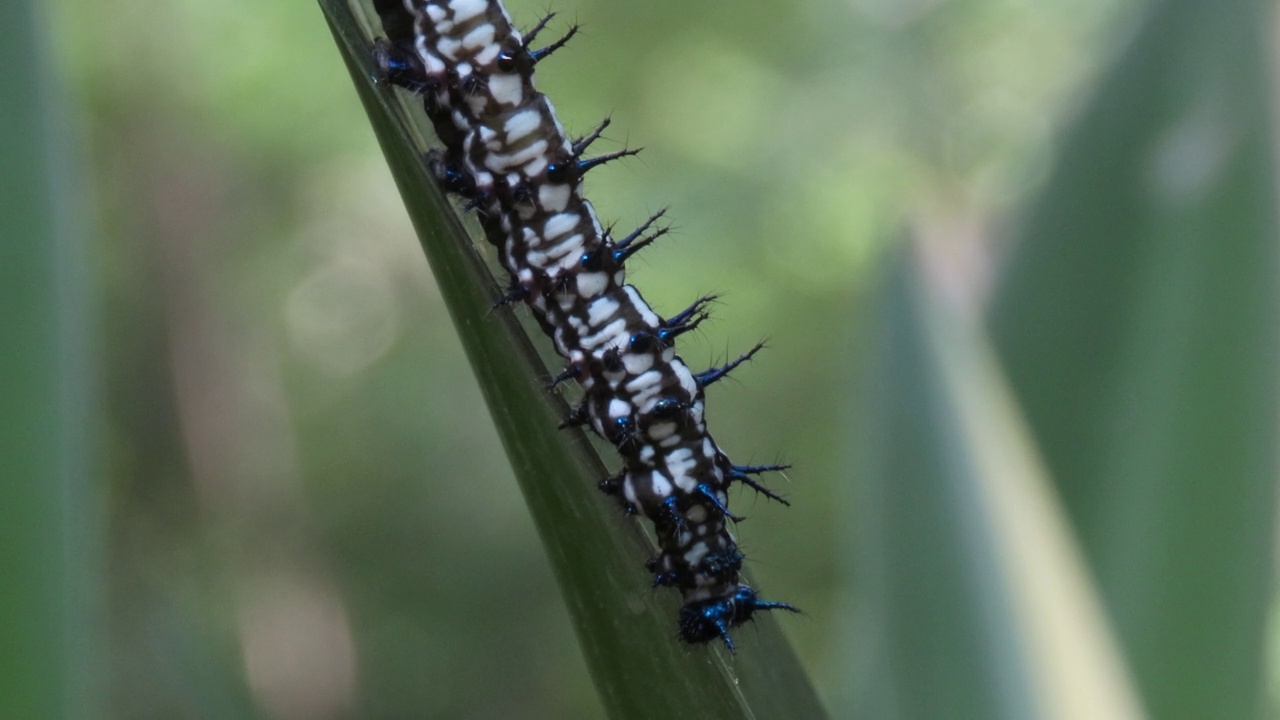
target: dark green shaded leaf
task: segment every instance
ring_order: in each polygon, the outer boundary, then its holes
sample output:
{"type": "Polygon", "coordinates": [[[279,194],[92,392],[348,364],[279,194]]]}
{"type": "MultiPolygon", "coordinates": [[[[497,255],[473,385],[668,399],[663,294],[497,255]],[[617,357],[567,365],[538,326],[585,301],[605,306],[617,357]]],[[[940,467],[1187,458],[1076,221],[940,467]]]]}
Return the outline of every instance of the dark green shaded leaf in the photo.
{"type": "Polygon", "coordinates": [[[92,481],[95,468],[91,427],[94,365],[89,339],[90,307],[83,239],[78,227],[80,199],[84,197],[68,158],[71,141],[64,119],[41,20],[33,2],[18,0],[0,5],[0,178],[0,219],[5,223],[0,248],[0,432],[0,588],[0,718],[94,717],[100,701],[96,676],[99,645],[95,622],[99,618],[97,493],[92,481]]]}

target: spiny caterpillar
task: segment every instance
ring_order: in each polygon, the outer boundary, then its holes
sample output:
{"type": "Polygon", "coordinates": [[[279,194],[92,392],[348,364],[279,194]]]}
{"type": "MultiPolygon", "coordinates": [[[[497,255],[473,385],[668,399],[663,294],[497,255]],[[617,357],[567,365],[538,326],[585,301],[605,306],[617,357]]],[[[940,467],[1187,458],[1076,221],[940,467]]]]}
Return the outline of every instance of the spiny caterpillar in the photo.
{"type": "Polygon", "coordinates": [[[578,28],[539,50],[529,47],[551,17],[547,17],[522,37],[499,0],[374,0],[387,37],[378,41],[374,56],[383,78],[422,97],[423,108],[444,147],[427,155],[432,172],[445,189],[467,199],[511,280],[500,305],[524,301],[567,364],[554,383],[575,379],[585,395],[563,425],[587,425],[615,446],[624,461],[621,471],[599,483],[602,491],[617,497],[629,513],[643,515],[653,521],[661,552],[647,564],[655,586],[677,587],[685,599],[679,618],[679,637],[692,644],[720,639],[734,651],[729,631],[762,610],[798,610],[789,604],[763,600],[740,577],[744,557],[726,523],[740,519],[729,511],[728,487],[737,481],[774,500],[788,504],[754,477],[786,465],[735,465],[712,439],[704,423],[704,389],[756,354],[760,345],[728,364],[695,374],[675,352],[675,339],[700,325],[714,296],[703,296],[674,316],[661,318],[625,279],[624,261],[668,231],[657,212],[627,236],[616,237],[600,223],[582,188],[586,171],[637,151],[623,150],[586,159],[584,153],[610,123],[607,119],[585,136],[569,139],[549,102],[534,86],[534,65],[564,45],[578,28]]]}

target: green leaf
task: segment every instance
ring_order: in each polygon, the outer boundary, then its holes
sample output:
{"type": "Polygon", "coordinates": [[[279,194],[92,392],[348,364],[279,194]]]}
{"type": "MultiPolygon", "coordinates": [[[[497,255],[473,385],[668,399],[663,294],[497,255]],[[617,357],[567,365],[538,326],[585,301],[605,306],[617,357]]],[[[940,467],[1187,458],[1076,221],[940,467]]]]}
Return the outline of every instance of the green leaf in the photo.
{"type": "Polygon", "coordinates": [[[773,618],[766,616],[736,634],[741,640],[736,658],[720,647],[688,648],[677,642],[674,629],[680,601],[673,593],[652,590],[642,563],[656,550],[652,539],[595,488],[607,473],[592,443],[579,432],[555,429],[568,410],[563,400],[544,386],[549,375],[525,329],[509,309],[490,310],[493,300],[501,294],[488,264],[420,159],[431,133],[409,99],[375,82],[370,53],[377,20],[363,7],[354,13],[344,0],[320,0],[377,135],[483,391],[575,623],[589,667],[604,704],[613,717],[684,717],[717,718],[820,717],[824,714],[809,683],[773,618]]]}
{"type": "Polygon", "coordinates": [[[855,705],[865,716],[880,718],[952,718],[980,720],[1049,718],[1136,719],[1142,716],[1096,594],[1062,512],[990,352],[974,329],[932,297],[910,256],[893,265],[869,347],[874,348],[867,412],[868,431],[859,454],[858,541],[851,561],[860,601],[848,645],[857,653],[852,681],[855,705]]]}
{"type": "Polygon", "coordinates": [[[91,320],[84,237],[79,228],[82,192],[69,153],[75,146],[67,127],[40,14],[29,0],[0,3],[0,159],[0,218],[5,223],[0,248],[0,445],[0,611],[0,718],[95,717],[99,706],[99,637],[94,622],[100,617],[99,554],[101,546],[95,448],[90,432],[95,392],[91,320]]]}
{"type": "Polygon", "coordinates": [[[1138,33],[1064,140],[1059,166],[1023,226],[991,307],[990,324],[1002,360],[1096,574],[1150,712],[1159,718],[1257,718],[1262,709],[1264,631],[1273,582],[1277,464],[1277,213],[1270,108],[1274,3],[1251,0],[1167,0],[1152,4],[1138,33]]]}

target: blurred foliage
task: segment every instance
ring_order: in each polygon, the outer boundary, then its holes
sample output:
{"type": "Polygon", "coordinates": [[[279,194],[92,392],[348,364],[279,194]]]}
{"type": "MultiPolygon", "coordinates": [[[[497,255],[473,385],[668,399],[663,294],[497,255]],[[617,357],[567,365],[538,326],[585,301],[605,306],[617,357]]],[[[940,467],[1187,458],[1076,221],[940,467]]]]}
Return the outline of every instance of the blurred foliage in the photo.
{"type": "Polygon", "coordinates": [[[68,118],[63,84],[48,48],[47,24],[33,1],[17,0],[0,6],[0,139],[0,409],[0,628],[0,717],[96,717],[103,669],[100,510],[96,448],[96,348],[92,326],[96,303],[87,257],[82,181],[75,155],[80,143],[68,118]]]}
{"type": "Polygon", "coordinates": [[[1143,713],[1089,574],[1010,391],[973,318],[943,299],[933,274],[943,267],[918,243],[895,255],[881,286],[867,354],[871,356],[862,435],[857,454],[856,522],[848,568],[856,583],[842,645],[849,656],[845,704],[855,717],[1137,720],[1143,713]]]}
{"type": "Polygon", "coordinates": [[[1208,5],[1190,0],[1156,2],[1140,33],[1099,89],[1096,100],[1067,137],[1064,155],[1039,202],[1030,211],[992,305],[992,329],[1010,376],[1097,577],[1153,718],[1258,717],[1276,532],[1278,329],[1280,255],[1270,57],[1274,41],[1274,5],[1256,0],[1234,0],[1208,5]]]}
{"type": "MultiPolygon", "coordinates": [[[[1078,202],[1122,201],[1130,180],[1091,176],[1093,196],[1075,168],[1107,168],[1142,148],[1143,127],[1205,103],[1213,112],[1187,126],[1192,149],[1223,115],[1245,122],[1227,160],[1193,154],[1191,171],[1218,162],[1243,184],[1270,155],[1258,48],[1232,38],[1273,29],[1269,4],[1228,3],[1199,20],[1146,26],[1156,59],[1121,66],[1149,88],[1133,108],[1107,105],[1121,79],[1089,83],[1146,16],[1142,4],[1117,0],[847,0],[843,2],[609,2],[576,1],[551,8],[586,24],[582,35],[540,69],[539,80],[572,132],[612,112],[615,142],[647,147],[641,158],[590,179],[593,203],[624,226],[669,202],[680,235],[633,264],[633,278],[660,311],[682,307],[695,292],[727,292],[703,338],[681,349],[692,363],[724,357],[767,335],[772,350],[709,403],[717,438],[741,461],[795,460],[788,511],[739,499],[751,516],[741,538],[766,593],[801,604],[809,615],[784,625],[834,716],[847,716],[858,701],[845,688],[877,658],[854,653],[845,624],[858,621],[858,481],[871,478],[846,441],[865,407],[857,376],[876,337],[861,320],[878,261],[908,225],[942,269],[927,275],[950,306],[976,315],[992,275],[997,223],[1048,181],[1050,192],[1010,234],[1045,241],[1019,256],[999,286],[991,324],[1015,391],[1076,529],[1150,711],[1167,718],[1232,700],[1227,717],[1247,716],[1259,679],[1260,615],[1272,568],[1257,546],[1270,528],[1275,467],[1260,460],[1214,484],[1204,467],[1164,474],[1162,442],[1192,454],[1212,439],[1233,437],[1256,453],[1274,438],[1274,425],[1243,418],[1243,396],[1274,409],[1268,252],[1274,203],[1270,185],[1225,186],[1203,204],[1148,205],[1139,216],[1096,215],[1078,202]],[[1062,384],[1085,357],[1078,343],[1097,344],[1100,371],[1144,380],[1130,408],[1149,415],[1117,417],[1096,402],[1119,397],[1111,384],[1090,392],[1062,384]],[[1019,336],[1055,298],[1035,282],[1061,282],[1098,305],[1072,305],[1085,335],[1029,342],[1019,336]],[[1217,622],[1204,592],[1235,594],[1255,605],[1229,633],[1197,623],[1217,622]],[[1057,259],[1054,246],[1142,270],[1137,282],[1057,259]],[[1056,148],[1114,124],[1115,151],[1092,157],[1056,148]],[[1184,624],[1163,645],[1142,622],[1159,597],[1183,598],[1150,619],[1184,624]],[[1102,107],[1065,136],[1061,126],[1096,91],[1102,107]],[[1184,563],[1217,571],[1170,585],[1170,568],[1184,563]],[[1115,442],[1138,448],[1131,465],[1111,460],[1115,442]],[[1128,556],[1111,551],[1115,527],[1132,536],[1128,556]],[[1249,525],[1222,528],[1251,499],[1249,525]],[[1122,420],[1150,435],[1106,435],[1122,420]],[[1070,222],[1120,220],[1102,232],[1070,222]],[[1073,452],[1071,429],[1095,438],[1073,452]],[[1221,97],[1195,94],[1222,77],[1221,97]],[[1232,344],[1254,348],[1228,364],[1232,344]],[[1213,648],[1198,666],[1181,661],[1213,648]],[[1209,547],[1211,530],[1231,543],[1209,547]]],[[[93,250],[103,406],[92,427],[106,450],[108,714],[117,717],[581,717],[601,712],[550,569],[376,143],[318,9],[311,3],[56,0],[48,30],[83,113],[99,239],[93,250]]],[[[531,24],[546,3],[511,2],[517,21],[531,24]]],[[[1175,151],[1189,141],[1157,132],[1175,151]]],[[[1159,3],[1189,13],[1194,0],[1159,3]]],[[[1184,186],[1155,187],[1177,201],[1184,186]]]]}

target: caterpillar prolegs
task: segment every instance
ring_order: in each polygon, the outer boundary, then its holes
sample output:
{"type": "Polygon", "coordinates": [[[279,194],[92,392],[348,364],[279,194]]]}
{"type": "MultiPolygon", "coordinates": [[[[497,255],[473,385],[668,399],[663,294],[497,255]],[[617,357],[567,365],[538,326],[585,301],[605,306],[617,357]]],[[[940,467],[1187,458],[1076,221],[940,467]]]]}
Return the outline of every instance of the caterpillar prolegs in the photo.
{"type": "Polygon", "coordinates": [[[661,318],[625,278],[624,264],[628,258],[666,232],[660,211],[624,238],[605,230],[583,192],[583,177],[590,169],[635,151],[625,150],[588,158],[584,154],[609,123],[575,140],[567,136],[547,98],[534,88],[534,66],[564,44],[576,30],[537,50],[530,46],[547,24],[546,17],[522,37],[499,0],[374,0],[387,37],[377,44],[376,60],[385,79],[417,94],[444,148],[429,154],[431,169],[445,189],[467,199],[510,278],[510,289],[500,302],[525,302],[567,365],[555,381],[577,380],[584,397],[564,424],[585,424],[616,447],[622,459],[621,471],[599,483],[603,491],[618,498],[629,513],[644,515],[654,523],[661,553],[647,564],[655,585],[678,588],[684,600],[678,623],[680,638],[694,644],[721,638],[732,652],[734,646],[729,631],[762,610],[797,610],[792,605],[764,600],[740,579],[743,557],[730,530],[729,489],[735,481],[786,505],[754,476],[786,468],[780,465],[734,465],[711,437],[704,422],[705,388],[751,357],[760,346],[724,366],[694,373],[675,352],[675,340],[707,318],[708,295],[671,317],[661,318]]]}

